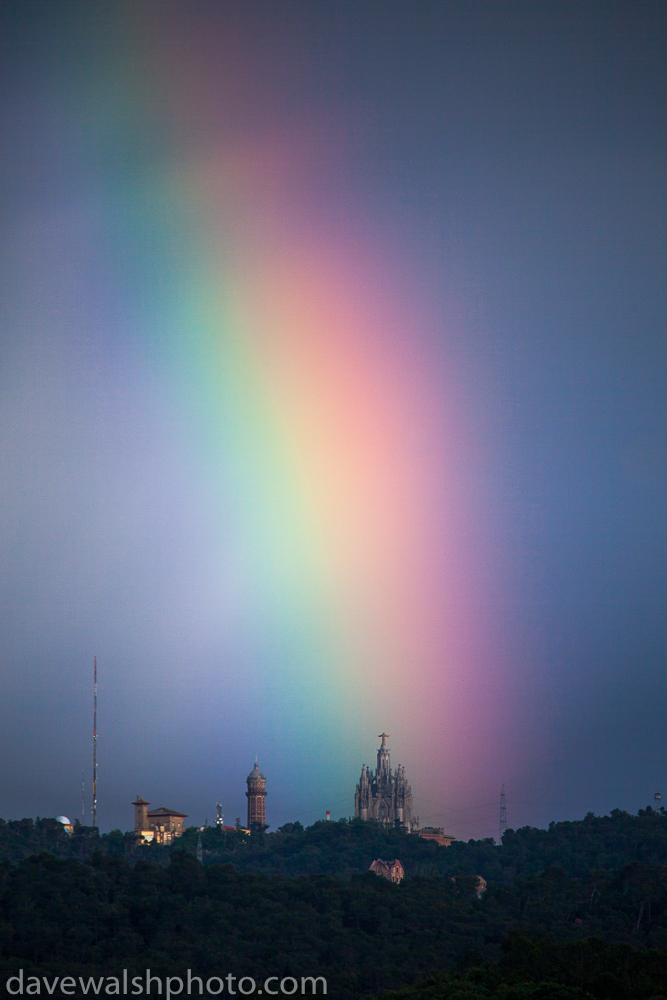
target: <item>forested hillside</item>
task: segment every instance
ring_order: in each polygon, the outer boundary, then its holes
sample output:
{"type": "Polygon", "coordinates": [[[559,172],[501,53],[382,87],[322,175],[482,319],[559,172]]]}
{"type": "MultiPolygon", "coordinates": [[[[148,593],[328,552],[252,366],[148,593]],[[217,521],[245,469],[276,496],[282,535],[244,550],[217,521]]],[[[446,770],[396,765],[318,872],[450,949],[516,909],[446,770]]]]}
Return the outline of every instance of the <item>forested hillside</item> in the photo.
{"type": "MultiPolygon", "coordinates": [[[[347,877],[352,873],[366,871],[372,860],[379,857],[400,857],[408,876],[418,875],[449,877],[462,873],[482,875],[486,879],[510,885],[516,876],[535,874],[554,864],[575,878],[595,869],[611,869],[635,862],[657,865],[667,863],[667,817],[664,810],[656,811],[648,807],[634,816],[616,809],[610,816],[597,817],[589,813],[583,821],[554,823],[546,830],[528,827],[504,833],[502,846],[497,846],[492,839],[454,843],[449,847],[439,847],[435,842],[359,821],[331,823],[320,822],[304,830],[299,824],[288,824],[275,833],[257,836],[250,842],[241,834],[221,834],[213,827],[201,833],[205,863],[230,861],[240,870],[294,875],[319,873],[347,877]]],[[[195,852],[199,833],[190,828],[182,839],[182,848],[195,852]]]]}
{"type": "MultiPolygon", "coordinates": [[[[204,864],[232,863],[237,870],[289,876],[321,874],[344,878],[367,871],[372,859],[399,857],[408,876],[423,875],[447,878],[462,873],[482,875],[485,879],[510,885],[516,876],[538,873],[549,866],[558,866],[573,878],[597,869],[609,870],[636,862],[653,865],[667,864],[667,817],[664,810],[656,811],[648,807],[635,816],[617,809],[604,818],[589,814],[581,821],[552,823],[547,830],[527,827],[505,833],[501,847],[490,839],[455,843],[445,848],[421,838],[359,821],[319,822],[305,829],[299,823],[287,824],[275,832],[257,833],[250,838],[241,832],[223,833],[213,826],[201,831],[204,864]]],[[[77,825],[71,839],[53,819],[0,822],[0,860],[14,861],[45,850],[59,857],[86,858],[99,851],[108,855],[122,855],[132,862],[141,858],[166,865],[175,849],[196,852],[200,830],[191,826],[173,847],[138,846],[133,835],[115,831],[101,836],[90,828],[77,825]]]]}
{"type": "Polygon", "coordinates": [[[645,998],[663,999],[667,977],[667,957],[663,951],[640,952],[626,945],[609,945],[599,939],[590,939],[574,944],[559,944],[549,939],[533,939],[513,934],[504,944],[501,961],[465,969],[433,974],[408,987],[384,993],[381,1000],[639,1000],[645,998]]]}
{"type": "MultiPolygon", "coordinates": [[[[598,873],[584,880],[569,879],[560,868],[518,879],[513,887],[492,885],[480,900],[474,879],[461,876],[454,881],[418,876],[396,886],[370,873],[344,881],[320,875],[290,879],[238,872],[226,865],[203,866],[187,854],[176,852],[167,868],[140,862],[131,867],[124,858],[97,855],[84,863],[38,854],[16,865],[3,864],[0,883],[0,921],[3,975],[22,967],[27,974],[112,974],[121,967],[177,975],[189,967],[209,976],[222,972],[255,977],[324,975],[334,996],[352,997],[413,982],[426,974],[502,958],[502,941],[516,932],[576,944],[593,935],[613,944],[625,943],[641,951],[667,948],[667,868],[635,864],[605,876],[598,873]]],[[[650,958],[655,968],[651,993],[627,993],[634,998],[667,990],[667,955],[663,950],[659,959],[650,958]]],[[[533,967],[550,966],[532,956],[533,967]]]]}
{"type": "Polygon", "coordinates": [[[548,830],[507,831],[502,847],[484,840],[442,848],[432,842],[359,822],[319,823],[305,830],[296,823],[272,834],[221,833],[213,827],[201,832],[204,865],[195,860],[199,831],[189,830],[173,848],[137,847],[133,836],[78,828],[70,839],[53,820],[0,824],[0,972],[6,977],[21,967],[26,975],[115,974],[120,967],[177,976],[189,967],[202,975],[326,977],[330,995],[343,998],[370,996],[401,988],[401,1000],[605,1000],[646,1000],[667,995],[667,816],[647,809],[634,816],[623,813],[552,825],[548,830]],[[396,886],[366,871],[371,859],[399,856],[407,869],[405,882],[396,886]],[[478,896],[478,874],[489,881],[486,892],[478,896]]]}

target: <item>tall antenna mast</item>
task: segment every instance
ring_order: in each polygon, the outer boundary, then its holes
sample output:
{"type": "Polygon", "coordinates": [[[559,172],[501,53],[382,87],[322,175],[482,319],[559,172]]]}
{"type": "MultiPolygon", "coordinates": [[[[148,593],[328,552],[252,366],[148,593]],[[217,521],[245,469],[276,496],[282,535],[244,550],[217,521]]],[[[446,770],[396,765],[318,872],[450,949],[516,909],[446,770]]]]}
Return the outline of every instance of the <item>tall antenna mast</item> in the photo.
{"type": "Polygon", "coordinates": [[[82,825],[85,825],[85,773],[82,773],[82,810],[81,814],[82,818],[82,825]]]}
{"type": "Polygon", "coordinates": [[[97,662],[95,655],[94,660],[94,707],[93,730],[93,769],[92,792],[92,823],[94,829],[97,825],[96,819],[97,807],[97,710],[97,662]]]}
{"type": "Polygon", "coordinates": [[[505,785],[502,783],[500,798],[500,807],[499,830],[499,844],[502,844],[502,837],[507,828],[506,804],[505,791],[505,785]]]}

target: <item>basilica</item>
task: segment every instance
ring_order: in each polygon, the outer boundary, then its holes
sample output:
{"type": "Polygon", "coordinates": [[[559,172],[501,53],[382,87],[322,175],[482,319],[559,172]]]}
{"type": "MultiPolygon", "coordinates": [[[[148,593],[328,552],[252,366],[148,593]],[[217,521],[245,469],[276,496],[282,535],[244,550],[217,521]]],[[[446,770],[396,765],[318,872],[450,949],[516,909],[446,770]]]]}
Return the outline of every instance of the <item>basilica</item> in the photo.
{"type": "Polygon", "coordinates": [[[404,768],[399,765],[393,773],[390,764],[390,751],[386,744],[387,734],[383,732],[379,737],[383,741],[377,752],[377,768],[375,772],[363,765],[360,780],[356,787],[355,798],[355,817],[365,820],[372,820],[389,825],[399,825],[408,832],[417,831],[419,827],[419,819],[413,816],[413,804],[411,788],[407,781],[404,768]]]}

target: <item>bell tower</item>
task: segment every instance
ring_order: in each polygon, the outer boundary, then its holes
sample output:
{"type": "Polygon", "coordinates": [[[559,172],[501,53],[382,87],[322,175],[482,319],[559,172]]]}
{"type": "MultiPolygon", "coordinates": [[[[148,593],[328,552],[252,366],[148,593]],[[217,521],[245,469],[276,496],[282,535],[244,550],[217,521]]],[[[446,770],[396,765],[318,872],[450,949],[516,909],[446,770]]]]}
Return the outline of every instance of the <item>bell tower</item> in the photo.
{"type": "Polygon", "coordinates": [[[135,806],[135,831],[139,833],[144,830],[148,830],[148,823],[147,810],[150,803],[142,798],[140,795],[137,795],[137,799],[131,804],[135,806]]]}
{"type": "Polygon", "coordinates": [[[259,825],[263,827],[266,825],[265,803],[266,795],[266,781],[265,777],[258,767],[257,758],[255,758],[255,763],[254,768],[247,777],[247,783],[248,789],[246,793],[248,800],[247,827],[252,830],[253,825],[259,825]]]}

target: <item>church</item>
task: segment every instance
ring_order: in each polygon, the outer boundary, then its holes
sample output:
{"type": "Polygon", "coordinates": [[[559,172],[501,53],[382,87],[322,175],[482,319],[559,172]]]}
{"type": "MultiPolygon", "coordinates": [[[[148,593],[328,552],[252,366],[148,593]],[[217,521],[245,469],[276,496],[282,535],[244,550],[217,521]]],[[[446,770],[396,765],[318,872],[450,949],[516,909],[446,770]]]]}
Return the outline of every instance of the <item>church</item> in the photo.
{"type": "Polygon", "coordinates": [[[375,772],[363,764],[360,780],[356,787],[355,798],[355,817],[390,825],[399,825],[408,832],[417,831],[419,827],[419,819],[413,816],[413,802],[411,788],[407,781],[404,768],[399,765],[393,773],[390,764],[390,751],[386,744],[388,734],[383,732],[379,737],[383,741],[377,753],[377,768],[375,772]]]}

